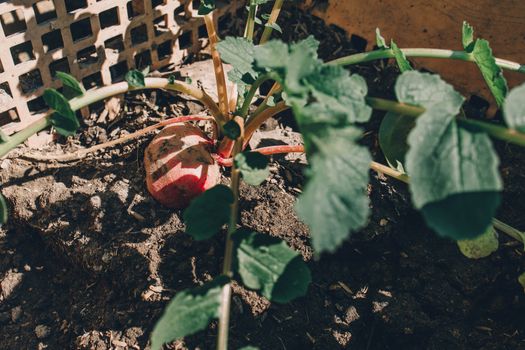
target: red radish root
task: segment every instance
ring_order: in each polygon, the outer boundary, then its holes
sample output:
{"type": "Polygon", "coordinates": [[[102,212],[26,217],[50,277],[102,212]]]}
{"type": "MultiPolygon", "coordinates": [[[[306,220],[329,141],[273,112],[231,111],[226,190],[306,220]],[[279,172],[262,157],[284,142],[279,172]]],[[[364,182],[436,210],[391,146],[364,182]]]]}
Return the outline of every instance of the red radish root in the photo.
{"type": "Polygon", "coordinates": [[[188,207],[191,200],[218,183],[220,179],[220,169],[211,153],[214,143],[196,126],[185,123],[178,123],[167,126],[153,139],[146,149],[144,159],[144,164],[146,172],[146,181],[148,190],[155,199],[167,207],[180,209],[188,207]]]}

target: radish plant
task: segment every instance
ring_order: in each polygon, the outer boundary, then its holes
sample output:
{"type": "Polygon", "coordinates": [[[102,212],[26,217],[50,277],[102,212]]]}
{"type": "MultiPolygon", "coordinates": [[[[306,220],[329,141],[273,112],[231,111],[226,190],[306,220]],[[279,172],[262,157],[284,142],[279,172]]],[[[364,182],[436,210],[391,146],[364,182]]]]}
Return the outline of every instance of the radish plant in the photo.
{"type": "MultiPolygon", "coordinates": [[[[180,292],[175,296],[156,325],[151,338],[153,349],[160,349],[164,344],[206,328],[210,322],[218,319],[217,349],[227,349],[232,280],[236,280],[246,287],[258,291],[272,302],[285,303],[306,294],[312,276],[301,256],[281,240],[239,226],[239,188],[241,181],[254,186],[261,184],[269,175],[267,155],[294,152],[305,152],[309,161],[306,186],[295,207],[298,216],[308,225],[316,254],[335,251],[352,233],[365,227],[369,218],[370,205],[367,190],[370,168],[408,183],[414,207],[420,211],[428,225],[441,236],[461,241],[465,251],[469,251],[469,240],[491,233],[494,227],[518,239],[524,240],[514,229],[493,218],[501,200],[502,182],[498,169],[499,161],[490,137],[525,147],[525,85],[509,93],[501,68],[525,73],[525,68],[519,64],[494,58],[488,42],[474,38],[472,27],[464,24],[463,35],[464,51],[425,49],[401,49],[392,41],[389,47],[378,30],[377,39],[379,50],[341,58],[331,62],[323,62],[317,57],[318,43],[313,37],[291,44],[270,40],[272,32],[281,28],[276,24],[284,0],[275,0],[271,14],[261,17],[267,21],[261,39],[256,45],[254,37],[258,7],[269,0],[250,0],[244,37],[228,37],[220,42],[212,17],[215,5],[213,0],[202,0],[199,12],[204,18],[209,37],[219,100],[214,100],[200,88],[172,79],[146,77],[148,72],[130,71],[124,82],[86,92],[74,78],[66,74],[59,74],[64,86],[63,94],[49,88],[43,96],[52,110],[47,116],[14,135],[1,135],[0,155],[4,155],[36,132],[51,126],[61,135],[70,136],[80,127],[74,112],[90,104],[125,92],[146,89],[165,89],[179,92],[199,100],[208,108],[210,116],[185,116],[169,119],[118,140],[82,151],[82,155],[129,140],[159,128],[164,128],[146,148],[144,161],[147,187],[154,198],[167,207],[182,209],[187,233],[197,240],[210,239],[227,227],[222,274],[201,287],[180,292]],[[465,119],[462,113],[463,97],[438,76],[413,70],[406,57],[429,57],[459,59],[476,63],[504,114],[507,126],[465,119]],[[396,102],[368,96],[367,85],[363,78],[348,71],[345,66],[385,58],[395,58],[402,72],[395,86],[396,102]],[[268,119],[287,109],[291,109],[304,139],[304,146],[279,146],[248,150],[247,145],[254,132],[268,119]],[[370,120],[373,108],[386,112],[379,133],[380,145],[390,166],[373,161],[369,150],[360,144],[363,124],[370,120]],[[269,81],[275,84],[260,104],[255,104],[260,85],[269,81]],[[214,124],[210,135],[188,121],[207,120],[214,124]],[[231,167],[230,186],[220,184],[221,167],[231,167]],[[227,77],[238,89],[232,94],[227,88],[223,62],[233,66],[227,77]]],[[[2,199],[4,222],[8,213],[2,199]]]]}

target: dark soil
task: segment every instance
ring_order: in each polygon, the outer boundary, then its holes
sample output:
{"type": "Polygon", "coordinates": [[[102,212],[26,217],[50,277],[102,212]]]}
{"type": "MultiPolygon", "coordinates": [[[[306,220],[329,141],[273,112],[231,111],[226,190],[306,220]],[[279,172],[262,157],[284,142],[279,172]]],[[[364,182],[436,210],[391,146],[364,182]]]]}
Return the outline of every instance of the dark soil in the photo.
{"type": "MultiPolygon", "coordinates": [[[[223,251],[223,234],[207,242],[195,242],[186,234],[179,213],[163,208],[150,197],[144,186],[143,151],[151,136],[74,164],[41,163],[24,160],[17,156],[29,151],[22,147],[11,157],[0,162],[2,189],[11,206],[11,220],[0,236],[0,349],[147,349],[149,334],[170,298],[181,290],[201,284],[219,274],[223,251]]],[[[303,162],[277,156],[272,163],[272,176],[260,187],[242,186],[242,226],[283,238],[307,260],[314,276],[307,295],[287,305],[272,304],[255,293],[235,285],[233,298],[230,349],[237,349],[248,344],[270,349],[525,349],[525,294],[516,277],[525,269],[521,246],[503,236],[499,250],[489,258],[473,261],[462,256],[453,242],[439,238],[427,228],[418,214],[411,210],[406,185],[373,173],[369,190],[373,213],[367,228],[356,234],[334,254],[313,258],[306,227],[298,221],[293,212],[294,197],[301,191],[303,162]]],[[[78,137],[72,141],[61,140],[45,150],[50,153],[72,149],[78,144],[89,146],[140,128],[159,115],[144,102],[153,97],[149,94],[128,95],[125,110],[113,121],[101,124],[89,119],[78,137]]],[[[498,144],[506,188],[499,218],[520,229],[525,229],[524,202],[525,160],[522,149],[498,144]]],[[[322,40],[321,55],[326,58],[351,52],[355,49],[339,30],[326,27],[316,19],[294,10],[285,13],[285,33],[295,40],[312,33],[322,40]]],[[[355,69],[367,78],[373,96],[389,96],[397,71],[380,63],[355,69]]],[[[170,345],[171,349],[214,349],[216,325],[212,324],[209,329],[170,345]]],[[[186,111],[198,112],[199,106],[162,92],[155,92],[155,101],[161,112],[186,111]]],[[[294,134],[286,125],[294,125],[286,114],[267,129],[294,141],[294,134]]],[[[365,142],[376,152],[378,116],[369,125],[365,142]]],[[[241,27],[231,20],[228,30],[237,30],[241,27]]]]}

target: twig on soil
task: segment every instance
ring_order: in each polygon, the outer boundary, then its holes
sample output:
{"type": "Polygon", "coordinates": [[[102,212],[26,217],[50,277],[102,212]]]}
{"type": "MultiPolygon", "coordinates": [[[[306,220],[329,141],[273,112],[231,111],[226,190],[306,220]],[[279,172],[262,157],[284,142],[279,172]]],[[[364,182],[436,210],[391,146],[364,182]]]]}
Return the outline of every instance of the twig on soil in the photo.
{"type": "Polygon", "coordinates": [[[81,160],[92,153],[124,143],[142,136],[157,129],[171,124],[192,121],[203,121],[201,120],[213,121],[214,117],[202,116],[183,116],[169,119],[163,121],[133,133],[124,136],[118,139],[114,140],[85,149],[79,150],[73,153],[56,155],[26,154],[21,155],[20,158],[32,161],[47,162],[51,162],[55,161],[60,162],[69,162],[81,160]]]}

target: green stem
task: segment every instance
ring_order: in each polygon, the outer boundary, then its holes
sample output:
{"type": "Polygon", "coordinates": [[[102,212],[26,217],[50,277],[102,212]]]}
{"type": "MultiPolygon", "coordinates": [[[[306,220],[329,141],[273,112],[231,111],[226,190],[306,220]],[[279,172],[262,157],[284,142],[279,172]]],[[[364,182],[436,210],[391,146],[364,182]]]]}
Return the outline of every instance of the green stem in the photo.
{"type": "MultiPolygon", "coordinates": [[[[432,58],[447,59],[452,59],[470,62],[475,62],[473,55],[463,51],[459,51],[440,49],[414,48],[400,49],[408,57],[432,58]]],[[[395,56],[391,49],[382,49],[373,51],[346,56],[329,62],[329,64],[347,66],[381,59],[394,58],[395,56]]],[[[507,60],[496,58],[496,64],[500,67],[505,69],[522,73],[525,73],[525,65],[507,60]]]]}
{"type": "Polygon", "coordinates": [[[248,114],[251,103],[257,91],[262,84],[266,81],[271,79],[271,75],[269,74],[265,74],[261,76],[254,82],[245,98],[244,102],[241,108],[240,113],[243,118],[245,118],[248,114]]]}
{"type": "MultiPolygon", "coordinates": [[[[233,262],[233,252],[234,244],[231,236],[236,232],[239,213],[239,203],[240,171],[236,167],[234,161],[231,172],[231,183],[230,187],[233,194],[234,201],[230,208],[230,220],[228,228],[225,246],[225,253],[222,274],[231,278],[233,274],[232,270],[233,262]]],[[[229,320],[230,316],[231,296],[231,282],[223,287],[221,298],[221,303],[219,319],[217,345],[217,350],[227,350],[228,346],[229,320]]],[[[236,116],[236,121],[241,127],[241,136],[235,142],[233,153],[233,158],[237,154],[242,151],[243,139],[243,119],[236,116]]]]}
{"type": "Polygon", "coordinates": [[[211,13],[204,16],[205,24],[208,33],[208,37],[210,41],[210,50],[212,58],[216,80],[217,93],[219,101],[219,106],[220,110],[223,115],[228,116],[230,111],[229,112],[228,94],[225,73],[222,61],[219,53],[217,47],[219,41],[213,18],[211,13]]]}
{"type": "Polygon", "coordinates": [[[525,243],[525,233],[516,229],[505,223],[497,219],[493,219],[494,228],[504,233],[518,241],[522,242],[520,243],[525,243]]]}
{"type": "Polygon", "coordinates": [[[284,1],[285,0],[276,0],[273,7],[263,33],[259,44],[261,45],[267,42],[270,38],[273,31],[273,30],[272,26],[276,23],[281,11],[284,1]]]}
{"type": "MultiPolygon", "coordinates": [[[[103,87],[88,91],[82,96],[70,100],[71,108],[75,111],[94,103],[116,95],[120,95],[129,91],[134,91],[148,89],[163,89],[175,91],[188,95],[202,102],[210,111],[219,125],[223,125],[226,121],[219,108],[210,96],[200,89],[181,82],[174,82],[172,85],[166,78],[146,78],[144,87],[135,88],[130,87],[127,82],[123,82],[103,87]]],[[[50,118],[51,112],[47,116],[38,120],[29,126],[9,137],[8,142],[0,144],[0,157],[4,156],[11,150],[28,139],[29,137],[51,125],[50,118]]]]}
{"type": "MultiPolygon", "coordinates": [[[[475,120],[469,119],[458,119],[457,122],[461,125],[479,130],[485,132],[493,138],[525,147],[525,134],[517,131],[513,129],[509,129],[505,127],[475,120]]],[[[393,112],[402,115],[410,117],[417,117],[423,113],[426,109],[419,107],[405,104],[393,101],[376,98],[367,97],[366,99],[369,106],[375,109],[380,110],[393,112]]]]}
{"type": "Polygon", "coordinates": [[[52,114],[48,114],[47,116],[38,120],[31,124],[27,127],[20,131],[10,136],[9,137],[7,142],[0,144],[0,158],[6,155],[8,152],[27,140],[31,136],[37,133],[50,126],[51,126],[50,115],[52,114]]]}
{"type": "Polygon", "coordinates": [[[253,4],[253,1],[250,1],[249,10],[245,32],[245,38],[249,40],[249,41],[253,41],[254,32],[255,28],[255,18],[257,10],[257,5],[253,4]]]}

